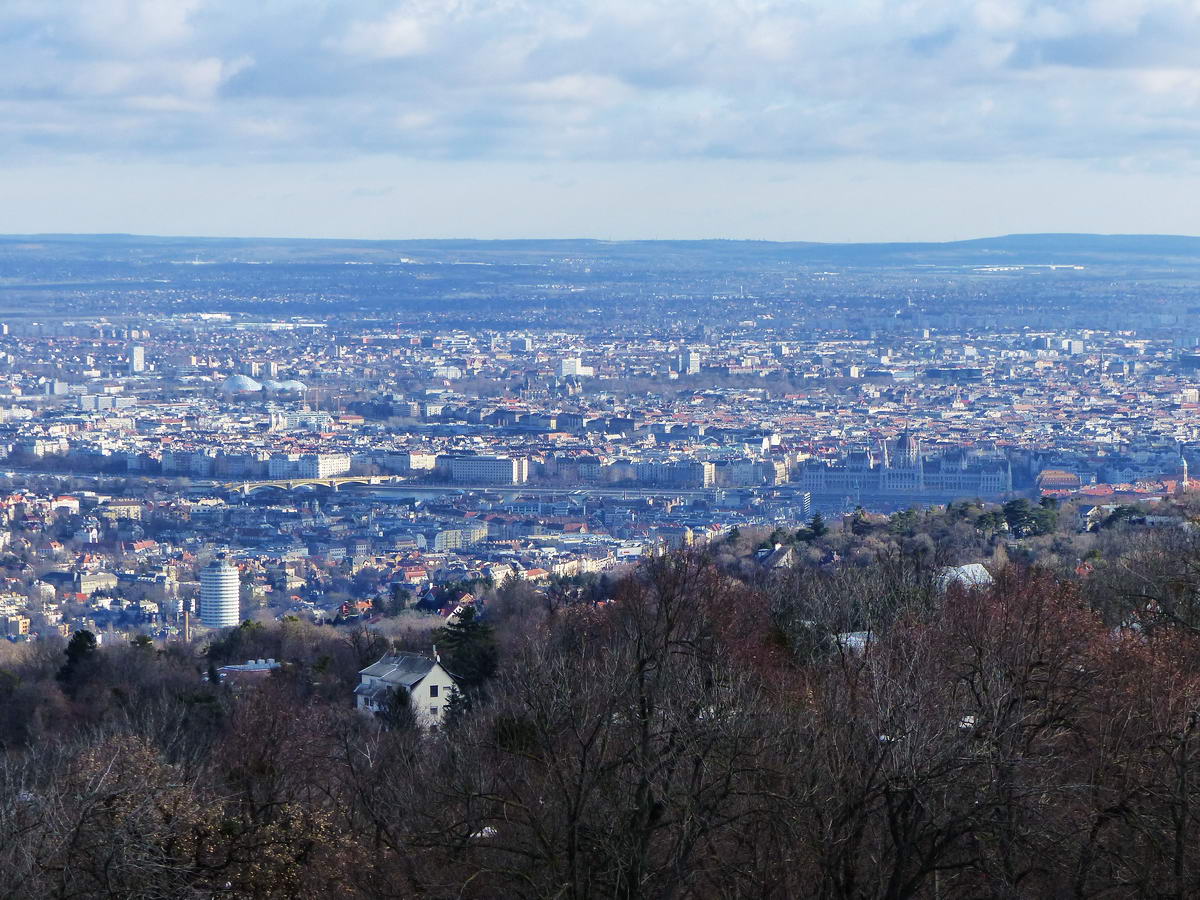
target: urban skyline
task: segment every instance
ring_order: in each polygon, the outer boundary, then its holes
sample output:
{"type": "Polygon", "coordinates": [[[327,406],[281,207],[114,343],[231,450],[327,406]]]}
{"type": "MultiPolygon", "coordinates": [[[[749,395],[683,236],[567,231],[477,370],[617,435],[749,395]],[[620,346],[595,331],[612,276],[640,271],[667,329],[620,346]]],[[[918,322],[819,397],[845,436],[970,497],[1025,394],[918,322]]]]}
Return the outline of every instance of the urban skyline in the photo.
{"type": "Polygon", "coordinates": [[[0,893],[12,900],[497,900],[979,900],[1200,897],[1200,84],[1200,0],[164,0],[10,0],[0,4],[0,893]]]}

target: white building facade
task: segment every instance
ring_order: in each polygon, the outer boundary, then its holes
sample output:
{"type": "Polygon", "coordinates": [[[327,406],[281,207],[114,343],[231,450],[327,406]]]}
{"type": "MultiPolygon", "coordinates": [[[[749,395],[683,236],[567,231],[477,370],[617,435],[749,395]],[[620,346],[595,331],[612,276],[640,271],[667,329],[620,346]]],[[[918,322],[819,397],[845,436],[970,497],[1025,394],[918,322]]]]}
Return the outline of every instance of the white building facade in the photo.
{"type": "Polygon", "coordinates": [[[406,692],[418,725],[424,728],[435,728],[444,722],[446,705],[457,690],[454,680],[438,661],[413,653],[387,654],[374,664],[360,671],[360,683],[355,690],[357,709],[364,714],[373,715],[384,710],[391,692],[399,688],[406,692]]]}
{"type": "Polygon", "coordinates": [[[528,479],[528,459],[524,457],[486,456],[465,456],[461,457],[443,457],[439,460],[444,464],[452,481],[478,484],[499,485],[524,484],[528,479]]]}
{"type": "Polygon", "coordinates": [[[240,581],[238,569],[226,559],[217,558],[200,571],[200,620],[206,626],[212,628],[223,628],[237,626],[240,620],[240,581]]]}

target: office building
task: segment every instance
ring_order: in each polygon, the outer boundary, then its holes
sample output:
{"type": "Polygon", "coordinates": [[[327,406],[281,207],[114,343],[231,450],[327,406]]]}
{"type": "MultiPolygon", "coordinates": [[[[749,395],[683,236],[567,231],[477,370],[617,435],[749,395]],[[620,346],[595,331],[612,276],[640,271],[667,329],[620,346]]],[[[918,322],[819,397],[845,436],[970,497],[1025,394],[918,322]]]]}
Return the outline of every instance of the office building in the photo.
{"type": "Polygon", "coordinates": [[[443,464],[451,480],[457,482],[495,485],[508,484],[522,484],[528,480],[528,459],[524,457],[478,456],[463,456],[461,457],[441,457],[438,462],[443,464]]]}
{"type": "Polygon", "coordinates": [[[203,624],[211,628],[223,628],[239,625],[240,609],[240,582],[238,570],[234,565],[224,558],[216,558],[200,571],[200,617],[203,624]]]}
{"type": "Polygon", "coordinates": [[[344,474],[350,470],[351,460],[349,454],[319,453],[317,454],[306,454],[300,458],[298,473],[302,478],[324,478],[344,474]]]}
{"type": "Polygon", "coordinates": [[[560,377],[589,377],[594,375],[594,367],[583,365],[580,357],[568,357],[560,360],[560,377]]]}

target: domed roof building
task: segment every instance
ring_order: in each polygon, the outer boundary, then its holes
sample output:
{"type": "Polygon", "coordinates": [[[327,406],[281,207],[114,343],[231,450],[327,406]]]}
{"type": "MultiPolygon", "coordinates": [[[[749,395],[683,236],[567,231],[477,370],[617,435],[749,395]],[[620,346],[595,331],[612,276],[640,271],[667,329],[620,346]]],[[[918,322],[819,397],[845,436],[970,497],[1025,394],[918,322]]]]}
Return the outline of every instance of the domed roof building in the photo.
{"type": "Polygon", "coordinates": [[[270,378],[262,383],[262,389],[270,393],[275,393],[287,390],[284,383],[270,378]]]}
{"type": "Polygon", "coordinates": [[[250,377],[243,374],[237,374],[229,377],[220,385],[219,392],[226,395],[249,392],[256,392],[262,390],[262,385],[250,377]]]}
{"type": "Polygon", "coordinates": [[[279,390],[290,392],[304,393],[308,390],[307,385],[299,380],[294,379],[290,379],[281,383],[279,390]]]}

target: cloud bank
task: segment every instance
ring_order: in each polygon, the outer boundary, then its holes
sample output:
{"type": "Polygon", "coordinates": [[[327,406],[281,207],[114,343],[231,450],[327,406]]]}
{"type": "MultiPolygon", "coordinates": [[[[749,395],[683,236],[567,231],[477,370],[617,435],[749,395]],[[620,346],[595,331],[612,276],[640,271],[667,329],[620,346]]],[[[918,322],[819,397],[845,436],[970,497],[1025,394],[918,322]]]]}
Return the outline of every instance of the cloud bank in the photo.
{"type": "Polygon", "coordinates": [[[774,2],[770,0],[407,0],[403,2],[308,0],[8,0],[0,6],[0,156],[12,160],[91,158],[227,164],[332,160],[367,154],[430,160],[566,161],[740,159],[774,161],[869,159],[920,163],[937,161],[1092,160],[1107,166],[1162,170],[1194,162],[1200,143],[1200,4],[1191,0],[863,0],[774,2]]]}

